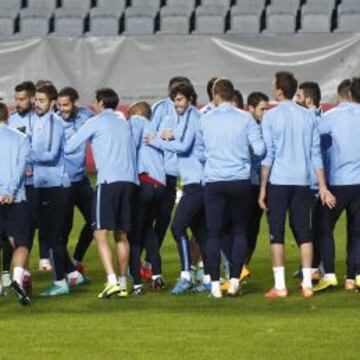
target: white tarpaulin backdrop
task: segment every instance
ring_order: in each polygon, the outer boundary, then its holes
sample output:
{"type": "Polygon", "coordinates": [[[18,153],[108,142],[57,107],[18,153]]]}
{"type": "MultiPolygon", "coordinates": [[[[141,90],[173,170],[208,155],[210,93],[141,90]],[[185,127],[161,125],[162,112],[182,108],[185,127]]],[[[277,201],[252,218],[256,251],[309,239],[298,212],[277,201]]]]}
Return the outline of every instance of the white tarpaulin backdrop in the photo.
{"type": "Polygon", "coordinates": [[[187,76],[193,80],[202,102],[206,101],[206,83],[212,76],[225,76],[232,80],[245,96],[251,91],[260,90],[269,94],[274,71],[289,70],[295,73],[299,81],[318,81],[322,89],[324,102],[334,102],[336,87],[342,79],[353,76],[360,76],[360,34],[325,34],[266,37],[254,37],[224,36],[217,37],[203,36],[163,36],[100,38],[51,38],[8,41],[0,42],[0,92],[7,103],[12,103],[14,85],[25,80],[52,79],[59,89],[64,86],[72,86],[78,89],[83,104],[91,104],[94,90],[103,86],[113,87],[119,93],[122,103],[129,103],[138,99],[145,99],[152,102],[166,95],[168,79],[177,75],[187,76]]]}

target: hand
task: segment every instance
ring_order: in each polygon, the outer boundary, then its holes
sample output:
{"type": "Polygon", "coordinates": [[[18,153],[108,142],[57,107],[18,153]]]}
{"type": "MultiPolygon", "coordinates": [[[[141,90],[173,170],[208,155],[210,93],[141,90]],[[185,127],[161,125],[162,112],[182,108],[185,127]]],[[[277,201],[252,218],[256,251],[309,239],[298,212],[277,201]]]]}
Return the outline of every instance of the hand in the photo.
{"type": "Polygon", "coordinates": [[[261,209],[265,211],[269,211],[268,210],[266,203],[266,188],[261,187],[260,189],[258,201],[258,204],[261,209]]]}
{"type": "Polygon", "coordinates": [[[25,173],[27,177],[32,177],[33,175],[33,170],[32,166],[28,165],[26,167],[25,173]]]}
{"type": "Polygon", "coordinates": [[[161,131],[160,135],[161,139],[166,140],[170,140],[174,139],[173,130],[170,128],[165,128],[161,131]]]}
{"type": "Polygon", "coordinates": [[[154,141],[154,135],[150,133],[146,134],[144,136],[144,143],[147,145],[151,145],[154,141]]]}
{"type": "Polygon", "coordinates": [[[5,195],[3,198],[3,199],[2,203],[5,204],[12,204],[14,202],[15,198],[13,195],[5,195]]]}
{"type": "Polygon", "coordinates": [[[331,209],[333,209],[336,205],[336,199],[334,195],[326,188],[322,188],[324,189],[320,189],[319,194],[322,205],[326,206],[331,209]]]}

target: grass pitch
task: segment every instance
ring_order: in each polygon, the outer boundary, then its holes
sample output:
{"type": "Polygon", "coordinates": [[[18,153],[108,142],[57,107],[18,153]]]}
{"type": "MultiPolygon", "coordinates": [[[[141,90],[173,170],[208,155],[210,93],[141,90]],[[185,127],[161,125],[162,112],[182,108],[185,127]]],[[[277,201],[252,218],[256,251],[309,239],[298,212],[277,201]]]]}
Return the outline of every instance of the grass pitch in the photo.
{"type": "MultiPolygon", "coordinates": [[[[345,224],[342,218],[336,229],[337,249],[337,271],[341,286],[333,291],[319,294],[312,299],[305,300],[300,297],[297,280],[291,278],[291,274],[298,268],[298,252],[289,230],[287,232],[286,273],[290,296],[286,299],[269,300],[264,298],[264,292],[272,286],[272,274],[270,262],[267,223],[263,220],[257,249],[251,265],[252,278],[243,289],[243,295],[236,298],[210,299],[205,295],[190,294],[179,297],[170,296],[169,292],[179,273],[179,261],[174,242],[169,233],[162,249],[163,267],[167,288],[158,293],[150,291],[144,296],[121,299],[99,300],[96,295],[102,290],[105,277],[93,243],[84,261],[92,280],[92,284],[75,289],[71,295],[59,298],[43,299],[38,295],[50,282],[51,278],[49,274],[40,273],[36,270],[38,257],[36,248],[33,255],[32,270],[34,278],[34,294],[31,308],[22,308],[12,295],[0,299],[0,359],[48,360],[53,359],[132,359],[192,359],[196,360],[231,359],[357,359],[360,347],[357,343],[360,326],[360,294],[346,292],[341,288],[344,271],[345,237],[345,224]]],[[[77,212],[70,246],[71,252],[83,223],[77,212]]]]}

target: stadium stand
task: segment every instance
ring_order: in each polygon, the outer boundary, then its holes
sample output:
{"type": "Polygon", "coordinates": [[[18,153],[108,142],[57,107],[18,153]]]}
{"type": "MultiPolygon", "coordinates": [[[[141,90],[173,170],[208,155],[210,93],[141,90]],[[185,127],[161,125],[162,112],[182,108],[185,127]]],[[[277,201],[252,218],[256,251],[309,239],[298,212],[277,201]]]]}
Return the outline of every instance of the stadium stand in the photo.
{"type": "Polygon", "coordinates": [[[47,34],[59,36],[99,36],[169,34],[271,34],[345,32],[360,32],[360,1],[356,0],[0,0],[0,37],[17,36],[43,36],[47,34]]]}

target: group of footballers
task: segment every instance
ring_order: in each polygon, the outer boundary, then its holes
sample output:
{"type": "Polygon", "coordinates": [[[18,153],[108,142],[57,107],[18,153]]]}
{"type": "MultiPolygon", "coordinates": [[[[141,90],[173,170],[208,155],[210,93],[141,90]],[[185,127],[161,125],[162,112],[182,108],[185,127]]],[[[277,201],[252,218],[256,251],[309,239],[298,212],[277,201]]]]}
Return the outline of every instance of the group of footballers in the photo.
{"type": "Polygon", "coordinates": [[[74,88],[66,87],[58,91],[51,81],[23,82],[15,87],[16,111],[9,115],[6,104],[0,102],[0,229],[3,251],[2,287],[9,287],[23,305],[30,305],[31,279],[29,259],[36,227],[40,245],[40,268],[53,272],[54,282],[40,295],[53,296],[68,294],[72,288],[90,281],[81,264],[93,237],[106,275],[106,284],[98,298],[128,297],[127,277],[132,279],[132,295],[144,295],[143,279],[149,280],[154,291],[164,288],[160,250],[169,225],[178,249],[180,261],[180,275],[171,292],[174,296],[189,292],[208,293],[210,297],[237,296],[242,282],[250,275],[248,265],[255,249],[263,210],[267,214],[274,281],[274,287],[264,295],[268,298],[287,297],[288,293],[285,281],[284,252],[285,222],[288,211],[291,230],[300,250],[301,295],[307,298],[322,290],[338,285],[335,269],[334,227],[344,209],[347,217],[347,266],[345,289],[354,290],[360,286],[360,142],[360,78],[345,80],[338,87],[339,105],[323,114],[320,106],[321,92],[318,83],[306,82],[299,85],[293,74],[285,71],[276,73],[272,85],[272,93],[277,105],[269,106],[269,97],[262,92],[252,92],[247,99],[247,111],[243,110],[243,98],[227,78],[211,78],[207,87],[210,103],[197,110],[197,95],[191,80],[178,75],[170,80],[167,97],[151,106],[144,100],[131,105],[126,116],[118,111],[119,97],[112,88],[97,89],[92,112],[77,105],[79,96],[74,88]],[[80,210],[85,221],[73,255],[68,254],[67,244],[72,228],[75,205],[80,210]],[[94,192],[86,175],[86,152],[90,142],[97,171],[96,188],[94,192]],[[108,238],[110,230],[114,234],[116,267],[108,238]],[[182,186],[182,194],[172,218],[179,180],[182,186]],[[225,269],[225,281],[220,282],[221,268],[225,269]]]}

